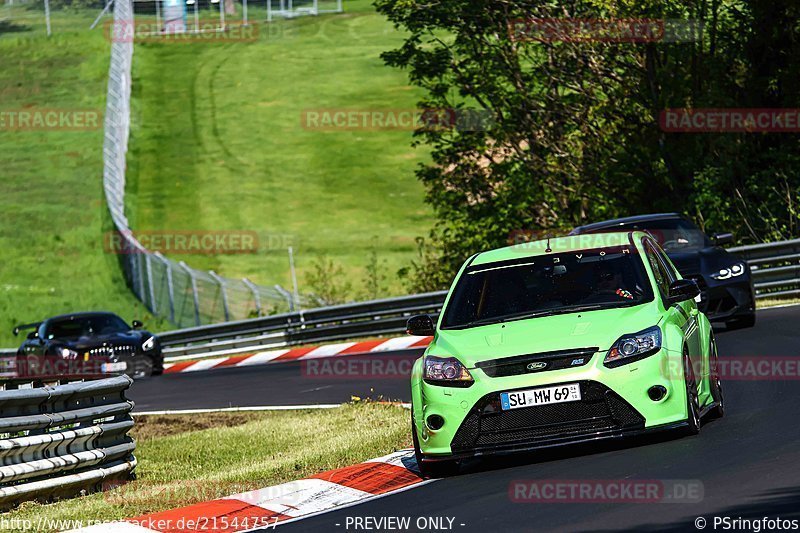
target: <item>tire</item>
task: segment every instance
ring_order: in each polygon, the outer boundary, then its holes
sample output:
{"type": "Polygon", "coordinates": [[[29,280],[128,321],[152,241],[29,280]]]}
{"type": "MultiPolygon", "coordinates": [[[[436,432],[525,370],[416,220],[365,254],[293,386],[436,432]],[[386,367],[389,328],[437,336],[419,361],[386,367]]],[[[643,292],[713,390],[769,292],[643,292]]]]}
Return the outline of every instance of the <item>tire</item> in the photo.
{"type": "Polygon", "coordinates": [[[735,317],[725,322],[727,330],[732,330],[748,328],[754,326],[756,322],[756,316],[754,312],[748,314],[735,317]]]}
{"type": "Polygon", "coordinates": [[[143,356],[142,358],[134,361],[134,368],[130,375],[135,380],[150,378],[153,374],[154,362],[149,356],[143,356]]]}
{"type": "Polygon", "coordinates": [[[724,399],[723,388],[719,371],[719,364],[717,348],[715,340],[712,335],[709,350],[710,376],[709,374],[710,389],[713,401],[717,404],[710,411],[708,416],[712,419],[722,418],[725,414],[724,405],[724,399]]]}
{"type": "Polygon", "coordinates": [[[688,353],[684,351],[684,372],[685,386],[687,398],[687,425],[685,429],[685,434],[690,435],[697,435],[700,431],[701,422],[700,417],[699,397],[696,378],[688,353]]]}
{"type": "Polygon", "coordinates": [[[415,457],[421,476],[426,479],[435,478],[447,477],[458,474],[460,463],[456,460],[448,460],[432,462],[425,462],[420,446],[413,414],[412,411],[411,423],[412,435],[415,457]]]}

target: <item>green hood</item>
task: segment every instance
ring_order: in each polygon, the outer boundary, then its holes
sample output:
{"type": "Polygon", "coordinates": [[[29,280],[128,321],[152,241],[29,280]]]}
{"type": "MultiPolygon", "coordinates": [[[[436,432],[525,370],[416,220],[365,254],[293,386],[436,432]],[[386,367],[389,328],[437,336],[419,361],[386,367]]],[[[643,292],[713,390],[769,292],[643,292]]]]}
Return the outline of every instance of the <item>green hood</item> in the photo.
{"type": "Polygon", "coordinates": [[[461,330],[438,330],[433,342],[426,353],[433,355],[447,355],[456,356],[470,369],[478,362],[510,356],[571,349],[597,347],[601,351],[607,351],[622,334],[635,333],[654,325],[654,315],[652,302],[632,307],[563,314],[482,326],[461,330]],[[625,331],[620,331],[620,324],[625,324],[625,331]]]}

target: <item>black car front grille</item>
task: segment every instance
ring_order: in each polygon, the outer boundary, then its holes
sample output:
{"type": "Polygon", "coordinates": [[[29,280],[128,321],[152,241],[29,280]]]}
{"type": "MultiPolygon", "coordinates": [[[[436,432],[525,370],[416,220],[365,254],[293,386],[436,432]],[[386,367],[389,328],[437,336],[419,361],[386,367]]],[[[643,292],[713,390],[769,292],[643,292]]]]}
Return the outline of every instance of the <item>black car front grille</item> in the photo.
{"type": "Polygon", "coordinates": [[[136,346],[132,345],[112,345],[104,346],[96,347],[85,350],[91,357],[115,357],[134,356],[137,350],[136,346]]]}
{"type": "Polygon", "coordinates": [[[481,369],[487,376],[492,378],[512,376],[531,373],[579,367],[587,364],[598,349],[594,347],[522,355],[490,360],[476,363],[476,367],[481,369]]]}
{"type": "Polygon", "coordinates": [[[480,451],[484,449],[495,452],[498,448],[533,447],[600,436],[618,435],[627,430],[643,429],[645,420],[643,416],[619,396],[606,386],[594,381],[580,381],[581,401],[553,404],[502,411],[499,392],[489,394],[481,398],[474,406],[457,431],[451,443],[453,453],[480,451]]]}

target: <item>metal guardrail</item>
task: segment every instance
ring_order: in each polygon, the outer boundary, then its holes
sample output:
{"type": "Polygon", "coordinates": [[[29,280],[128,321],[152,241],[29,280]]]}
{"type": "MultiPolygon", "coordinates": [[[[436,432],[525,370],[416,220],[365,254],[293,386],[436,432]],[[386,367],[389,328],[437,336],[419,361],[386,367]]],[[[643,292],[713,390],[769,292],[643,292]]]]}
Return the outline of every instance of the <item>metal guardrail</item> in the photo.
{"type": "Polygon", "coordinates": [[[772,298],[782,298],[800,296],[800,239],[776,242],[728,248],[728,251],[736,254],[746,260],[751,268],[757,299],[772,298]]]}
{"type": "Polygon", "coordinates": [[[0,508],[6,509],[20,502],[37,499],[42,501],[71,496],[83,491],[95,492],[101,490],[107,485],[128,479],[136,466],[135,443],[128,433],[134,423],[130,415],[133,404],[124,397],[132,382],[127,376],[121,376],[102,380],[72,383],[60,386],[0,391],[0,508]]]}
{"type": "Polygon", "coordinates": [[[333,341],[372,336],[404,333],[407,317],[422,313],[439,314],[447,291],[441,291],[404,297],[325,307],[255,319],[192,328],[163,333],[159,335],[167,361],[176,361],[221,353],[227,354],[250,350],[254,347],[268,348],[333,341]]]}

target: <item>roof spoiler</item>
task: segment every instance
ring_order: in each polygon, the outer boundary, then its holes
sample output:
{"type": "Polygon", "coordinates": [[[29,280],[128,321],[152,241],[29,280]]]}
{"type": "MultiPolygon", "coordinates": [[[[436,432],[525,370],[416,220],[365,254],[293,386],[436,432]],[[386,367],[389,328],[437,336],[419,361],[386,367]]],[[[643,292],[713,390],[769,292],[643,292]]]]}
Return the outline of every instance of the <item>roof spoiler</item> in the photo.
{"type": "Polygon", "coordinates": [[[35,322],[37,323],[24,324],[16,326],[13,330],[13,334],[16,336],[21,332],[19,331],[30,329],[35,329],[39,327],[42,323],[43,322],[35,322]]]}

